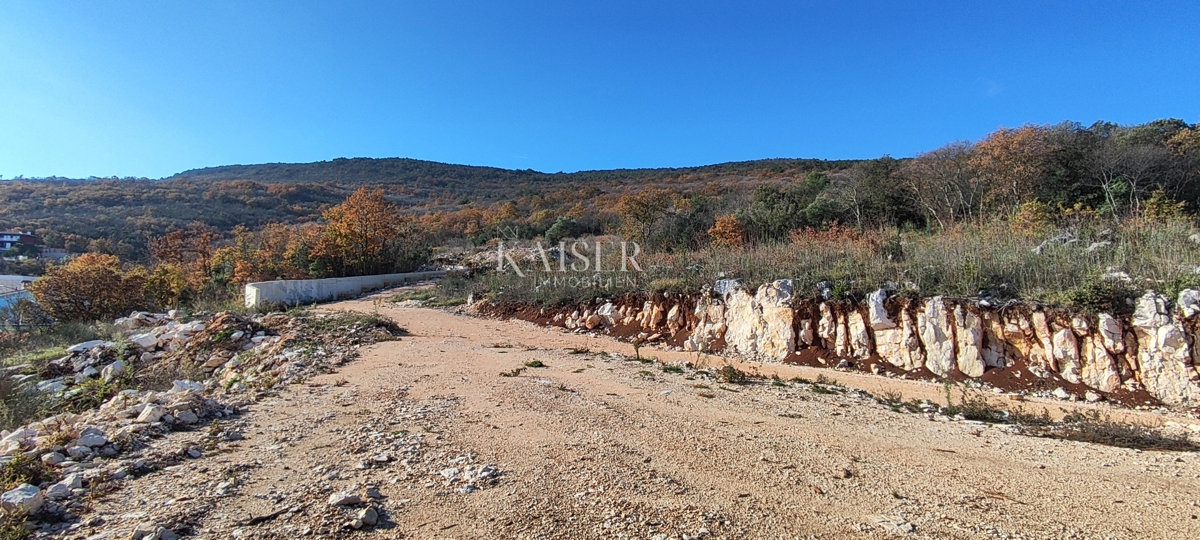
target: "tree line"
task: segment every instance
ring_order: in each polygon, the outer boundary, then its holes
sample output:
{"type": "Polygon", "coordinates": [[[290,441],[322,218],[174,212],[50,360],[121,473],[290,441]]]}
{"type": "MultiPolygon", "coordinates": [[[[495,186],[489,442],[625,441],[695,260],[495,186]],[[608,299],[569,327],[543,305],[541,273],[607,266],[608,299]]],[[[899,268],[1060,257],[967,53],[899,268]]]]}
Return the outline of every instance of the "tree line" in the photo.
{"type": "MultiPolygon", "coordinates": [[[[22,229],[11,207],[65,204],[71,217],[79,201],[121,208],[125,216],[98,228],[98,238],[47,228],[57,222],[48,214],[38,234],[73,251],[96,254],[45,270],[49,279],[105,269],[111,286],[94,289],[120,291],[140,304],[168,306],[231,295],[236,286],[253,281],[347,276],[412,270],[425,262],[435,246],[479,247],[502,240],[540,240],[548,243],[589,234],[616,234],[639,241],[646,250],[674,252],[785,242],[830,229],[891,229],[934,233],[954,227],[998,221],[1192,219],[1200,206],[1200,127],[1170,118],[1128,127],[1100,121],[1087,127],[1076,123],[998,129],[977,142],[957,141],[910,158],[831,162],[815,160],[766,160],[687,169],[599,171],[562,175],[468,167],[480,185],[473,192],[463,179],[431,179],[352,190],[335,182],[304,184],[267,181],[264,171],[294,171],[295,166],[265,166],[254,179],[198,179],[199,172],[169,182],[106,180],[81,184],[61,180],[9,182],[0,193],[0,217],[22,229]],[[166,220],[162,200],[188,205],[189,211],[166,220]],[[458,186],[451,192],[428,187],[437,184],[458,186]],[[115,232],[132,227],[133,235],[115,232]],[[127,294],[131,287],[145,294],[127,294]]],[[[371,161],[348,160],[359,183],[371,161]]],[[[235,169],[220,174],[241,174],[250,169],[235,169]]]]}

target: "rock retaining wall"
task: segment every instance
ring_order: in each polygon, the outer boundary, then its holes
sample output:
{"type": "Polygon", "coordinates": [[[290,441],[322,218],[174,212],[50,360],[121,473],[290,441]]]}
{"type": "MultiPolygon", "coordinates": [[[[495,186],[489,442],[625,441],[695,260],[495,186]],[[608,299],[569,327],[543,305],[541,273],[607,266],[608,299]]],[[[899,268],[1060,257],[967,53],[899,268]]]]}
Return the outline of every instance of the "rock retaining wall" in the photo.
{"type": "Polygon", "coordinates": [[[790,280],[779,280],[748,291],[732,281],[720,281],[710,291],[691,297],[665,295],[592,302],[555,311],[511,315],[574,329],[597,330],[696,352],[721,352],[725,355],[771,363],[819,360],[820,364],[867,367],[873,372],[959,379],[987,377],[998,370],[1054,383],[1041,388],[1071,387],[1077,394],[1105,395],[1117,393],[1148,395],[1167,405],[1196,405],[1200,400],[1200,350],[1195,341],[1200,329],[1200,290],[1184,290],[1174,301],[1151,290],[1137,300],[1133,315],[1102,314],[1090,316],[1024,305],[1002,309],[939,297],[917,300],[877,291],[861,303],[797,299],[790,280]]]}

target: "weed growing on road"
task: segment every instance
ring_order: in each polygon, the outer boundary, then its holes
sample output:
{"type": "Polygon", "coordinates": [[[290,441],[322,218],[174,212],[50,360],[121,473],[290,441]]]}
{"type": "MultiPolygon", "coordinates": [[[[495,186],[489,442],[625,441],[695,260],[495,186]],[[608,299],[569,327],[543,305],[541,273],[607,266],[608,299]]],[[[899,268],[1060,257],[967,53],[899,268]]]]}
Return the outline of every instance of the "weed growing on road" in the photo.
{"type": "Polygon", "coordinates": [[[837,387],[840,389],[842,385],[837,381],[828,377],[823,374],[820,374],[815,382],[815,384],[832,387],[837,387]]]}
{"type": "Polygon", "coordinates": [[[810,389],[814,393],[827,395],[840,394],[845,393],[845,388],[837,381],[829,378],[822,374],[818,376],[817,380],[812,385],[810,389]]]}
{"type": "Polygon", "coordinates": [[[1047,424],[1041,423],[1026,427],[1026,432],[1034,436],[1054,438],[1117,447],[1143,450],[1192,452],[1200,450],[1200,446],[1190,441],[1186,434],[1170,435],[1164,433],[1158,428],[1144,424],[1116,422],[1106,415],[1102,416],[1099,411],[1075,412],[1066,415],[1060,422],[1047,424]]]}
{"type": "Polygon", "coordinates": [[[500,377],[517,377],[527,368],[523,367],[519,367],[509,371],[500,373],[500,377]]]}
{"type": "Polygon", "coordinates": [[[745,373],[731,365],[725,365],[716,374],[719,381],[732,384],[742,384],[746,381],[747,377],[745,373]]]}
{"type": "Polygon", "coordinates": [[[944,386],[947,401],[947,405],[942,412],[948,416],[956,416],[961,415],[964,419],[994,423],[1007,421],[1009,416],[1008,412],[993,405],[983,392],[977,389],[973,389],[966,385],[959,387],[960,393],[960,399],[959,404],[955,405],[952,398],[952,390],[956,385],[951,381],[947,381],[944,386]]]}

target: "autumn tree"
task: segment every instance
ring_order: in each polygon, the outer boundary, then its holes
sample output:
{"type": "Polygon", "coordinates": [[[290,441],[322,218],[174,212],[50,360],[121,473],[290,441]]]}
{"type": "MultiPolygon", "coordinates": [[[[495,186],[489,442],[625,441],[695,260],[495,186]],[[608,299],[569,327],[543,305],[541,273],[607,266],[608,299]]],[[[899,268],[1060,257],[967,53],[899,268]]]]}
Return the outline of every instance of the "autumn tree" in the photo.
{"type": "Polygon", "coordinates": [[[671,210],[671,205],[675,197],[671,191],[659,188],[649,187],[633,193],[622,196],[616,206],[616,212],[621,216],[623,230],[634,239],[645,242],[650,240],[656,224],[671,210]]]}
{"type": "Polygon", "coordinates": [[[86,321],[117,317],[133,310],[152,308],[152,302],[146,291],[147,274],[144,268],[137,267],[127,272],[123,270],[119,259],[111,255],[90,253],[79,256],[64,265],[50,267],[44,276],[31,285],[31,290],[38,302],[49,315],[60,321],[86,321]]]}
{"type": "Polygon", "coordinates": [[[1001,128],[990,134],[975,145],[970,162],[971,168],[986,190],[986,202],[992,206],[1011,211],[1024,202],[1034,198],[1039,180],[1043,177],[1045,162],[1050,153],[1047,141],[1047,127],[1026,125],[1015,129],[1001,128]]]}
{"type": "Polygon", "coordinates": [[[364,187],[355,192],[341,204],[327,210],[323,215],[327,223],[321,236],[313,250],[313,257],[322,260],[331,276],[369,275],[409,269],[418,265],[423,251],[419,243],[419,234],[411,221],[400,216],[398,207],[386,200],[382,190],[371,190],[364,187]]]}
{"type": "Polygon", "coordinates": [[[1187,156],[1191,154],[1200,154],[1200,125],[1193,127],[1188,127],[1180,130],[1173,135],[1166,143],[1168,147],[1178,156],[1187,156]]]}
{"type": "Polygon", "coordinates": [[[155,305],[162,307],[178,307],[186,304],[195,298],[196,289],[188,278],[188,271],[181,266],[172,263],[158,264],[147,277],[146,284],[146,294],[153,300],[155,305]]]}
{"type": "Polygon", "coordinates": [[[740,222],[736,216],[732,215],[724,215],[717,218],[713,226],[707,231],[712,240],[713,245],[721,247],[739,247],[745,242],[746,234],[746,228],[744,224],[740,222]]]}
{"type": "Polygon", "coordinates": [[[214,252],[214,243],[220,236],[200,223],[191,223],[187,229],[176,230],[150,240],[149,250],[157,266],[169,265],[173,268],[172,272],[182,274],[191,288],[198,290],[211,280],[211,263],[214,252]]]}

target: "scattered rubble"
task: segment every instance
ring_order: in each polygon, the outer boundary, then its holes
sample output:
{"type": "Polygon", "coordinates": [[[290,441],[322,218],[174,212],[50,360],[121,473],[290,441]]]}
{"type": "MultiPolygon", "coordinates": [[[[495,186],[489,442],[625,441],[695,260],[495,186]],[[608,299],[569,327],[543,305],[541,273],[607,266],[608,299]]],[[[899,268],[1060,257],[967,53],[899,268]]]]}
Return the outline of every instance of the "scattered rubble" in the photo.
{"type": "MultiPolygon", "coordinates": [[[[177,312],[162,314],[136,312],[113,323],[126,335],[114,341],[91,341],[68,347],[66,356],[51,361],[39,372],[29,372],[30,366],[20,366],[12,376],[17,385],[28,385],[51,396],[58,414],[0,434],[0,466],[24,459],[46,469],[40,482],[21,484],[0,496],[3,513],[29,516],[37,531],[50,533],[79,526],[78,517],[86,511],[86,494],[96,490],[118,489],[123,479],[204,455],[203,448],[173,446],[167,435],[235,418],[272,388],[327,371],[355,357],[360,345],[393,338],[397,329],[363,316],[313,313],[248,316],[226,312],[184,323],[177,312]]],[[[176,539],[174,531],[151,523],[137,526],[133,538],[176,539]]],[[[215,432],[217,441],[241,440],[239,432],[215,432]]]]}

